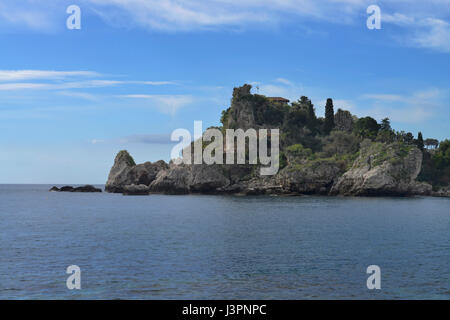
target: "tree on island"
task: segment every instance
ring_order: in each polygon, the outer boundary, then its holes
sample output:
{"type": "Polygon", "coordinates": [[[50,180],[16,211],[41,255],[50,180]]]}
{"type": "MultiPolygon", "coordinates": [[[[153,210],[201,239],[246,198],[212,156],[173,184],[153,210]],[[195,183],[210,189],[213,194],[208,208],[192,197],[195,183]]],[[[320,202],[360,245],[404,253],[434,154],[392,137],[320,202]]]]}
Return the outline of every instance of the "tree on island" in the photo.
{"type": "MultiPolygon", "coordinates": [[[[439,148],[436,153],[433,157],[433,162],[434,160],[435,165],[438,169],[442,169],[450,167],[450,140],[445,140],[440,143],[439,148]]],[[[450,170],[447,170],[447,174],[450,174],[450,170]]]]}
{"type": "Polygon", "coordinates": [[[311,100],[306,97],[302,97],[302,99],[305,98],[307,99],[307,110],[309,121],[312,124],[310,125],[315,125],[316,123],[317,118],[315,112],[314,106],[311,101],[311,100]]]}
{"type": "Polygon", "coordinates": [[[424,142],[422,132],[419,132],[418,135],[418,139],[417,137],[416,143],[417,147],[422,151],[424,150],[424,142]]]}
{"type": "Polygon", "coordinates": [[[395,140],[395,133],[391,126],[389,118],[383,118],[379,126],[379,131],[377,136],[376,141],[380,142],[391,143],[395,140]]]}
{"type": "Polygon", "coordinates": [[[436,149],[439,145],[439,141],[436,139],[429,138],[424,141],[424,145],[428,148],[433,147],[433,149],[436,149]]]}
{"type": "Polygon", "coordinates": [[[415,144],[414,143],[414,135],[410,132],[408,132],[404,137],[404,138],[403,142],[409,145],[415,144]]]}
{"type": "Polygon", "coordinates": [[[376,120],[371,117],[367,117],[361,118],[356,121],[354,125],[354,130],[353,130],[356,135],[361,137],[364,138],[368,138],[373,140],[377,137],[380,127],[376,120]]]}
{"type": "Polygon", "coordinates": [[[382,119],[380,127],[380,131],[391,131],[392,129],[390,124],[390,120],[389,118],[385,118],[383,119],[382,119]]]}
{"type": "Polygon", "coordinates": [[[326,103],[325,110],[325,115],[324,131],[328,136],[335,126],[334,117],[334,109],[333,102],[331,98],[329,98],[326,103]]]}

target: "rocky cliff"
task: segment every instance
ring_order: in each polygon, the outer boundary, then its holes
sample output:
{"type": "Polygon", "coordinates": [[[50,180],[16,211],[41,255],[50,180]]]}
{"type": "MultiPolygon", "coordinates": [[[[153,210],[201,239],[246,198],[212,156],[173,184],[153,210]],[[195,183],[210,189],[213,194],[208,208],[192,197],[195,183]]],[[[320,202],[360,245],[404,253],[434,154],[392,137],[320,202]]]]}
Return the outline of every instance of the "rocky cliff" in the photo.
{"type": "Polygon", "coordinates": [[[251,86],[245,85],[234,89],[231,105],[222,115],[222,129],[280,128],[281,144],[280,170],[274,176],[260,176],[259,165],[215,165],[200,164],[192,165],[168,163],[163,161],[136,164],[128,151],[120,151],[116,157],[105,187],[107,192],[142,195],[153,193],[178,194],[201,193],[215,194],[220,193],[253,195],[260,194],[310,194],[366,196],[385,195],[401,196],[412,195],[424,195],[449,196],[449,188],[442,188],[438,191],[433,191],[430,184],[417,182],[416,179],[421,171],[423,153],[413,144],[400,141],[380,142],[373,138],[364,140],[352,131],[357,118],[347,111],[339,110],[334,117],[336,131],[327,134],[322,131],[323,119],[315,117],[313,106],[307,98],[291,105],[275,105],[264,96],[251,94],[251,86]]]}
{"type": "MultiPolygon", "coordinates": [[[[162,161],[154,163],[149,162],[132,166],[123,152],[117,156],[106,186],[106,191],[115,193],[136,194],[163,193],[168,194],[182,194],[197,193],[212,194],[223,193],[255,195],[260,194],[307,194],[372,196],[377,195],[432,195],[431,185],[424,183],[420,183],[415,180],[420,171],[422,159],[422,154],[417,148],[412,147],[405,149],[395,145],[386,145],[375,143],[363,150],[350,169],[346,171],[342,165],[330,159],[306,160],[289,164],[274,176],[259,176],[258,171],[250,166],[236,165],[184,165],[167,164],[162,161]]],[[[443,190],[433,195],[443,196],[448,195],[448,190],[443,190]]]]}
{"type": "Polygon", "coordinates": [[[380,143],[373,143],[367,142],[360,150],[360,155],[354,163],[351,169],[346,172],[336,181],[331,190],[331,194],[354,195],[360,196],[365,195],[409,195],[413,194],[430,195],[432,187],[425,183],[420,183],[415,180],[420,173],[422,162],[422,152],[414,146],[404,146],[396,143],[388,145],[380,143]]]}
{"type": "Polygon", "coordinates": [[[124,187],[130,185],[141,185],[148,186],[153,182],[160,171],[169,167],[163,160],[154,163],[146,162],[143,164],[136,165],[130,154],[126,151],[122,150],[116,156],[113,167],[111,168],[105,188],[106,192],[117,193],[124,193],[124,187]]]}

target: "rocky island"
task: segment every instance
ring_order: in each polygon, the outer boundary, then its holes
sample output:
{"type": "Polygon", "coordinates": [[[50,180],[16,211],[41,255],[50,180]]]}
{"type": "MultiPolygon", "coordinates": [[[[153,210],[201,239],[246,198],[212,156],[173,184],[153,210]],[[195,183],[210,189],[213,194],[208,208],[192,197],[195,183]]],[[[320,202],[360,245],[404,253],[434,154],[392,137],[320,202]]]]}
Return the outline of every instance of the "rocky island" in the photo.
{"type": "Polygon", "coordinates": [[[110,171],[105,191],[127,195],[147,195],[153,193],[176,194],[187,194],[191,193],[261,195],[268,194],[291,195],[311,194],[357,196],[411,196],[415,195],[438,196],[450,197],[450,140],[439,142],[434,139],[424,140],[420,131],[416,139],[412,133],[398,132],[392,129],[388,117],[379,122],[370,117],[358,118],[347,111],[339,109],[335,113],[332,99],[328,99],[325,109],[325,118],[317,117],[311,100],[304,96],[289,105],[288,100],[252,94],[250,84],[234,89],[230,107],[222,112],[220,129],[280,128],[280,155],[278,173],[272,176],[259,175],[259,165],[239,164],[191,164],[178,164],[161,161],[136,164],[131,155],[125,150],[119,152],[110,171]]]}
{"type": "Polygon", "coordinates": [[[92,193],[100,193],[103,191],[102,190],[91,185],[86,185],[78,187],[68,186],[64,186],[60,188],[54,186],[48,191],[53,192],[73,192],[92,193]]]}

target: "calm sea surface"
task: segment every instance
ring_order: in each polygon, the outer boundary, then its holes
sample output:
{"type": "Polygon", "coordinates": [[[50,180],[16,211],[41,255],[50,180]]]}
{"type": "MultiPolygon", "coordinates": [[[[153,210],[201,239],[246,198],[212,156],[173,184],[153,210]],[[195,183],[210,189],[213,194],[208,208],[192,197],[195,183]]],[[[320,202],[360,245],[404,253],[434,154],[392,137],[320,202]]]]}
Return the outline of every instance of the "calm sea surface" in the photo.
{"type": "Polygon", "coordinates": [[[432,198],[381,198],[170,196],[156,195],[140,197],[127,197],[117,194],[49,193],[49,185],[0,185],[0,299],[321,299],[357,298],[382,299],[450,299],[450,199],[432,198]],[[66,286],[66,267],[77,264],[81,269],[81,290],[68,290],[66,286]],[[366,269],[370,264],[381,267],[381,290],[368,290],[366,269]]]}

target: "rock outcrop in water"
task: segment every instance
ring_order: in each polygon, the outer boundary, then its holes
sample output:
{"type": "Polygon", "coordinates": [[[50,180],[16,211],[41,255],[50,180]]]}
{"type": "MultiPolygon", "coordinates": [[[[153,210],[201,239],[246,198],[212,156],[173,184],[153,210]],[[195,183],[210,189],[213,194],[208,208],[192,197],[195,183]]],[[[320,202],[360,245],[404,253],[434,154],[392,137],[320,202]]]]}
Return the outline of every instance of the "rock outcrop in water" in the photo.
{"type": "Polygon", "coordinates": [[[272,194],[308,194],[370,196],[398,196],[421,195],[450,196],[450,187],[434,191],[430,184],[416,181],[421,170],[423,154],[406,135],[396,133],[387,126],[376,127],[376,121],[367,117],[358,123],[358,119],[349,112],[339,109],[334,118],[336,127],[329,135],[322,130],[324,120],[316,117],[310,100],[304,97],[291,105],[274,104],[264,96],[250,94],[251,86],[246,85],[234,89],[231,106],[222,113],[222,129],[237,129],[280,128],[280,170],[274,176],[260,176],[259,165],[215,165],[198,164],[194,165],[167,163],[163,161],[151,162],[136,165],[133,159],[127,151],[120,151],[116,157],[105,187],[106,192],[121,193],[128,195],[144,195],[152,193],[177,194],[201,193],[208,194],[242,194],[249,195],[272,194]]]}
{"type": "Polygon", "coordinates": [[[55,192],[74,192],[93,193],[102,192],[102,190],[91,185],[84,185],[86,186],[76,187],[68,186],[64,186],[60,188],[54,186],[48,191],[55,192]]]}
{"type": "Polygon", "coordinates": [[[134,184],[135,185],[143,185],[148,186],[153,182],[160,171],[164,169],[168,169],[168,165],[162,160],[154,163],[146,162],[142,164],[136,165],[133,159],[126,150],[122,150],[117,155],[115,159],[114,164],[110,171],[107,183],[106,182],[105,191],[113,193],[123,193],[125,186],[134,184]]]}
{"type": "MultiPolygon", "coordinates": [[[[258,176],[256,169],[249,166],[241,166],[238,174],[232,170],[233,165],[179,165],[162,163],[132,166],[124,168],[118,175],[109,175],[118,179],[108,180],[107,191],[122,193],[126,195],[140,195],[152,193],[179,194],[199,193],[210,194],[222,193],[255,195],[264,194],[305,194],[373,196],[378,195],[432,195],[431,185],[415,181],[421,167],[421,152],[413,146],[407,150],[398,150],[395,145],[383,145],[375,144],[364,150],[348,171],[337,163],[331,160],[315,160],[289,164],[274,176],[258,176]],[[133,174],[139,170],[140,175],[133,174]],[[143,176],[147,177],[142,184],[143,176]]],[[[445,196],[445,191],[441,191],[438,195],[445,196]]]]}
{"type": "Polygon", "coordinates": [[[130,185],[125,185],[123,188],[123,194],[126,195],[148,195],[149,193],[149,187],[143,184],[138,185],[132,184],[130,185]]]}

